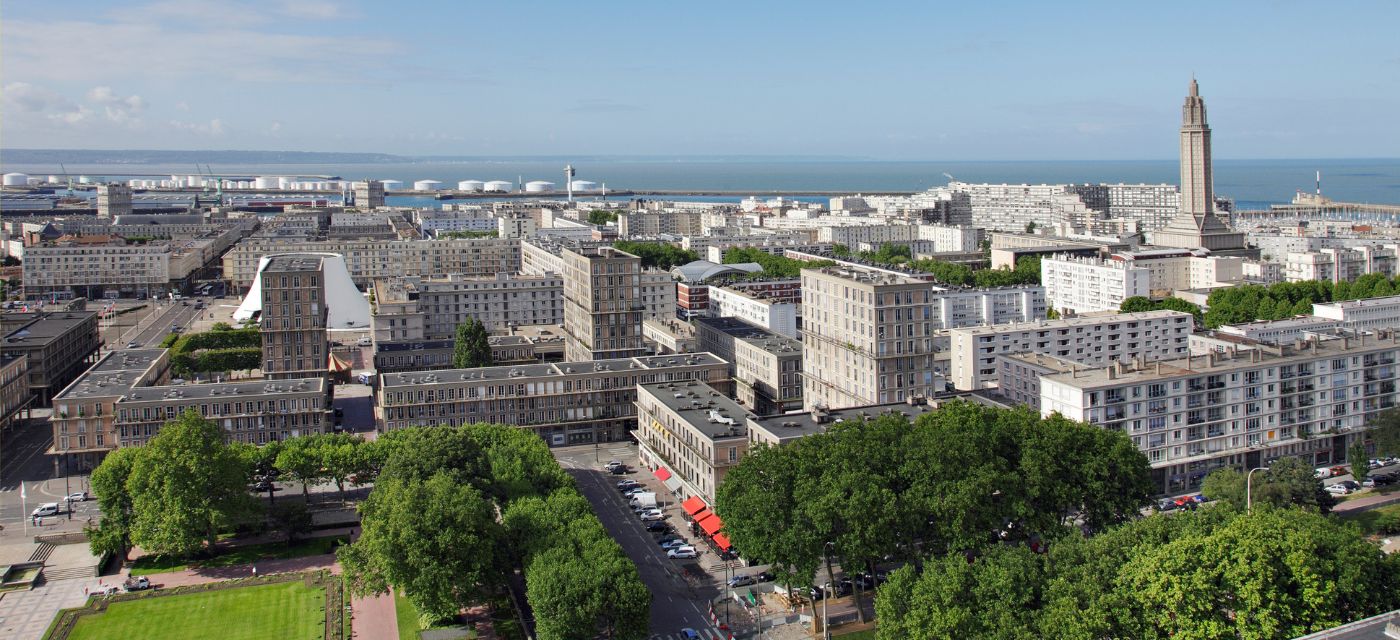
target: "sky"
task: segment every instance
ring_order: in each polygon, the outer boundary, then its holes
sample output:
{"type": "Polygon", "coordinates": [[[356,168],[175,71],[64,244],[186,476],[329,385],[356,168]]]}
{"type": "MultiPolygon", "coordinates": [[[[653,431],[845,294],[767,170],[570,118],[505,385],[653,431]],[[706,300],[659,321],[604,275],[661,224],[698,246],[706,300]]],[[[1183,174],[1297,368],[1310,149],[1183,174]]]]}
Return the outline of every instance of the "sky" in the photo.
{"type": "Polygon", "coordinates": [[[157,0],[150,2],[8,0],[0,13],[0,144],[7,148],[304,150],[488,156],[558,155],[777,155],[909,160],[1095,160],[1175,158],[1182,100],[1193,73],[1206,99],[1217,158],[1392,158],[1400,155],[1400,37],[1400,1],[1138,2],[555,2],[255,0],[157,0]]]}

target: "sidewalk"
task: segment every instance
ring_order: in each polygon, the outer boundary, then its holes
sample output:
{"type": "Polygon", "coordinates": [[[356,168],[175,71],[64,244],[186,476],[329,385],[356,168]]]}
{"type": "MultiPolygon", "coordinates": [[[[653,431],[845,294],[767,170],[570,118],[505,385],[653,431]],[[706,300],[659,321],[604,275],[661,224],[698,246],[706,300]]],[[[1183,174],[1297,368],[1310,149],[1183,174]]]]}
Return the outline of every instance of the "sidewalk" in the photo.
{"type": "Polygon", "coordinates": [[[1332,508],[1332,512],[1337,513],[1344,513],[1352,511],[1363,511],[1393,503],[1400,502],[1400,492],[1394,492],[1387,494],[1378,494],[1341,502],[1332,508]]]}

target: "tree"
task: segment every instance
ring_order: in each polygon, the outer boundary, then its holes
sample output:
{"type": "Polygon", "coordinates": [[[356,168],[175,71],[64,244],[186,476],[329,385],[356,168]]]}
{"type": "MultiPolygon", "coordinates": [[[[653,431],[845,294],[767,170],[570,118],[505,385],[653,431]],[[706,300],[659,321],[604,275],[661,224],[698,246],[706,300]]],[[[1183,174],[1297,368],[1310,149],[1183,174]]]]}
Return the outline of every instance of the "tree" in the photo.
{"type": "Polygon", "coordinates": [[[90,526],[85,527],[93,555],[100,556],[110,553],[124,560],[132,545],[132,530],[134,518],[133,500],[127,486],[136,459],[143,453],[145,449],[123,447],[110,452],[90,475],[90,485],[94,495],[101,504],[103,512],[101,519],[96,527],[90,526]]]}
{"type": "Polygon", "coordinates": [[[907,565],[894,573],[875,603],[880,622],[876,636],[881,639],[926,638],[1037,638],[1036,619],[1040,604],[1045,570],[1044,559],[1023,546],[994,546],[973,562],[958,554],[947,555],[931,560],[918,575],[907,565]]]}
{"type": "Polygon", "coordinates": [[[321,436],[316,434],[283,440],[275,462],[277,469],[289,475],[302,484],[304,501],[309,501],[309,486],[321,482],[326,476],[320,450],[321,436]]]}
{"type": "Polygon", "coordinates": [[[380,479],[366,501],[359,506],[363,532],[357,541],[337,551],[352,589],[356,594],[383,594],[392,585],[400,589],[424,616],[437,620],[448,618],[476,599],[482,587],[491,586],[500,578],[497,551],[501,538],[492,503],[475,487],[457,482],[450,473],[441,470],[425,480],[397,477],[380,479]]]}
{"type": "Polygon", "coordinates": [[[612,244],[614,248],[638,257],[643,267],[669,270],[674,267],[698,260],[699,256],[696,252],[682,249],[672,244],[661,242],[647,242],[618,240],[612,244]]]}
{"type": "MultiPolygon", "coordinates": [[[[1273,462],[1267,469],[1254,472],[1251,495],[1254,505],[1268,505],[1281,508],[1291,506],[1326,513],[1335,502],[1331,495],[1324,491],[1322,482],[1315,477],[1313,469],[1297,458],[1281,458],[1273,462]]],[[[1221,501],[1241,511],[1246,508],[1246,475],[1235,469],[1229,468],[1216,471],[1207,476],[1202,486],[1202,493],[1213,500],[1221,501]]]]}
{"type": "Polygon", "coordinates": [[[599,226],[608,224],[617,220],[620,212],[600,209],[594,209],[589,212],[588,216],[588,220],[590,224],[599,226]]]}
{"type": "Polygon", "coordinates": [[[212,548],[219,530],[250,511],[251,499],[245,488],[250,469],[237,452],[226,444],[223,429],[191,410],[163,426],[134,460],[127,485],[132,497],[133,521],[130,541],[152,553],[186,555],[198,550],[204,541],[212,548]]]}
{"type": "Polygon", "coordinates": [[[1037,227],[1036,223],[1033,221],[1026,223],[1025,229],[1025,233],[1029,234],[1033,234],[1037,227]]]}
{"type": "Polygon", "coordinates": [[[315,453],[320,462],[325,477],[333,481],[336,485],[342,502],[345,498],[345,484],[352,476],[369,473],[368,460],[363,449],[365,442],[362,438],[345,433],[319,434],[315,453]]]}
{"type": "Polygon", "coordinates": [[[1390,456],[1400,454],[1400,409],[1391,409],[1378,414],[1371,422],[1370,429],[1366,432],[1368,437],[1373,441],[1377,455],[1390,456]]]}
{"type": "Polygon", "coordinates": [[[520,498],[535,495],[549,495],[561,487],[573,487],[573,481],[557,462],[545,441],[533,433],[508,425],[480,423],[463,427],[466,435],[473,439],[485,454],[486,479],[480,487],[503,505],[520,498]]]}
{"type": "Polygon", "coordinates": [[[1347,449],[1348,461],[1352,474],[1354,480],[1359,483],[1365,479],[1369,473],[1369,462],[1364,440],[1357,437],[1347,449]]]}
{"type": "Polygon", "coordinates": [[[457,327],[453,355],[453,367],[458,368],[464,368],[487,367],[493,364],[489,341],[489,334],[483,324],[476,317],[469,317],[457,327]]]}

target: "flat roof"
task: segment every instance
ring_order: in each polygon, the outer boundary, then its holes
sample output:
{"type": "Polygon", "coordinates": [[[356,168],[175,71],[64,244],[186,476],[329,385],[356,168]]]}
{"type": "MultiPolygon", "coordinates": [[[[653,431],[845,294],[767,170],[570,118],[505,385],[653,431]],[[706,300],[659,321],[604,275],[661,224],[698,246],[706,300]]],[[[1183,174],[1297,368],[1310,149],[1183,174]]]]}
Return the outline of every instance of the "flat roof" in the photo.
{"type": "Polygon", "coordinates": [[[56,312],[37,312],[13,314],[6,314],[8,322],[16,322],[16,316],[32,316],[28,319],[20,317],[17,321],[25,323],[4,335],[5,345],[45,343],[65,334],[74,328],[96,317],[96,311],[58,311],[56,312]]]}
{"type": "Polygon", "coordinates": [[[140,387],[134,388],[121,400],[125,402],[176,399],[186,400],[221,399],[233,400],[239,397],[252,395],[309,392],[324,392],[326,381],[323,377],[308,378],[212,383],[194,383],[140,387]]]}
{"type": "Polygon", "coordinates": [[[777,334],[771,334],[770,336],[760,337],[754,337],[742,336],[737,338],[738,341],[768,352],[780,355],[796,355],[800,357],[804,351],[801,341],[777,334]]]}
{"type": "Polygon", "coordinates": [[[1170,310],[1153,310],[1155,311],[1128,313],[1112,313],[1104,315],[1090,315],[1067,318],[1039,320],[1031,322],[1021,322],[979,326],[950,328],[949,333],[962,333],[976,336],[1009,332],[1043,330],[1089,326],[1175,317],[1192,318],[1191,314],[1170,310]]]}
{"type": "Polygon", "coordinates": [[[55,401],[116,396],[123,395],[135,386],[140,379],[163,354],[167,350],[160,348],[151,349],[126,349],[110,351],[101,358],[99,362],[80,375],[53,399],[55,401]]]}
{"type": "Polygon", "coordinates": [[[761,338],[778,337],[779,335],[759,326],[735,317],[715,317],[701,316],[692,318],[692,322],[737,338],[761,338]]]}
{"type": "Polygon", "coordinates": [[[1369,298],[1328,303],[1316,303],[1316,306],[1337,308],[1340,309],[1349,309],[1400,304],[1400,296],[1386,296],[1388,297],[1369,298]]]}
{"type": "Polygon", "coordinates": [[[974,393],[962,392],[933,398],[921,404],[902,402],[826,410],[824,422],[818,423],[810,410],[763,417],[751,417],[748,421],[749,426],[771,433],[781,439],[806,436],[825,432],[831,425],[868,418],[876,418],[886,414],[897,413],[912,422],[921,415],[935,411],[944,403],[960,400],[1001,408],[1009,406],[985,395],[974,393]]]}
{"type": "Polygon", "coordinates": [[[748,410],[703,382],[688,381],[684,382],[667,382],[638,385],[639,390],[644,390],[673,412],[711,440],[727,438],[747,438],[746,420],[755,417],[748,410]]]}
{"type": "Polygon", "coordinates": [[[508,365],[463,369],[386,373],[382,375],[384,387],[471,381],[505,381],[544,378],[583,373],[641,371],[671,368],[725,365],[725,361],[710,353],[689,353],[659,356],[648,356],[590,361],[508,365]]]}
{"type": "Polygon", "coordinates": [[[314,271],[321,268],[321,264],[326,256],[317,254],[286,254],[272,256],[264,268],[264,272],[299,271],[314,271]]]}

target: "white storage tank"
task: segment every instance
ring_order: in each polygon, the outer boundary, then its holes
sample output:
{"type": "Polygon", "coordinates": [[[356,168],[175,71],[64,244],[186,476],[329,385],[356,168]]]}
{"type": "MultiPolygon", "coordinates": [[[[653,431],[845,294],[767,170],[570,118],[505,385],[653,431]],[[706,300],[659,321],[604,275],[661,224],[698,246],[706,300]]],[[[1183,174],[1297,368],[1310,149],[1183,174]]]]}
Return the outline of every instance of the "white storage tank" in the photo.
{"type": "Polygon", "coordinates": [[[279,176],[277,179],[277,189],[290,189],[294,181],[291,177],[279,176]]]}
{"type": "Polygon", "coordinates": [[[442,190],[444,184],[440,181],[434,180],[419,180],[414,182],[413,189],[415,191],[435,191],[442,190]]]}
{"type": "Polygon", "coordinates": [[[385,191],[401,191],[404,187],[404,182],[400,180],[387,179],[380,181],[382,184],[385,191]]]}
{"type": "Polygon", "coordinates": [[[574,192],[584,192],[597,191],[599,188],[596,182],[584,180],[575,180],[570,183],[571,187],[574,192]]]}
{"type": "Polygon", "coordinates": [[[273,176],[263,176],[261,177],[257,177],[254,181],[254,189],[274,189],[278,187],[278,178],[273,176]]]}
{"type": "Polygon", "coordinates": [[[48,178],[48,184],[63,184],[67,182],[62,176],[56,175],[50,175],[48,178]]]}
{"type": "Polygon", "coordinates": [[[20,173],[5,173],[2,178],[3,186],[27,186],[29,178],[28,174],[20,173]]]}
{"type": "Polygon", "coordinates": [[[487,192],[498,192],[507,193],[511,191],[513,184],[508,181],[495,180],[497,181],[489,181],[484,183],[483,190],[487,192]]]}
{"type": "Polygon", "coordinates": [[[463,180],[458,183],[457,189],[461,191],[476,192],[482,191],[484,187],[484,182],[477,180],[463,180]]]}
{"type": "Polygon", "coordinates": [[[546,181],[532,181],[525,184],[525,192],[530,193],[541,193],[553,191],[555,186],[554,183],[546,181]]]}

